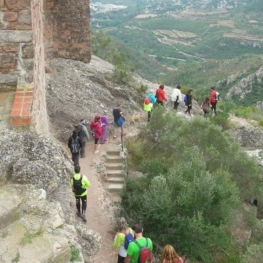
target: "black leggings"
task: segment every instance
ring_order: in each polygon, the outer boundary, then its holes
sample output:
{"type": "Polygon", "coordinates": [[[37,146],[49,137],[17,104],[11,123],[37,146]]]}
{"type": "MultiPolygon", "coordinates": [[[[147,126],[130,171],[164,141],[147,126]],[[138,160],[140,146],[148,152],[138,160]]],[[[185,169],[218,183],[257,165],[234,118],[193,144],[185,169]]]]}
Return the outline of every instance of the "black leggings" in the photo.
{"type": "Polygon", "coordinates": [[[86,206],[87,206],[87,196],[86,195],[85,196],[75,196],[76,199],[76,206],[79,213],[85,214],[85,211],[86,211],[86,206]],[[82,207],[81,207],[82,208],[80,212],[80,207],[82,203],[82,207]],[[80,200],[81,200],[81,204],[80,204],[80,200]]]}
{"type": "Polygon", "coordinates": [[[211,107],[212,113],[214,110],[215,115],[217,113],[216,110],[216,104],[218,103],[214,102],[216,103],[211,103],[211,107]]]}

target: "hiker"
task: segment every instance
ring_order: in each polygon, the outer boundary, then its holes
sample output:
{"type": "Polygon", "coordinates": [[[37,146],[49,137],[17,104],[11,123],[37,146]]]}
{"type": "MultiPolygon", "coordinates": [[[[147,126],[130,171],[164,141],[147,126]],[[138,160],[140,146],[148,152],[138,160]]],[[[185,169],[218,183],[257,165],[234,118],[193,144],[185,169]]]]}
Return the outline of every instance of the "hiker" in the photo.
{"type": "Polygon", "coordinates": [[[70,149],[72,157],[72,162],[73,160],[74,166],[80,165],[79,164],[79,155],[81,147],[81,141],[78,135],[78,131],[76,130],[74,130],[72,134],[68,140],[68,146],[70,149]]]}
{"type": "Polygon", "coordinates": [[[80,131],[79,132],[78,136],[80,137],[81,141],[80,157],[83,158],[87,157],[86,156],[85,152],[86,142],[90,139],[90,135],[89,134],[86,126],[87,122],[85,119],[81,119],[79,124],[78,124],[76,128],[80,131]]]}
{"type": "Polygon", "coordinates": [[[178,256],[178,255],[175,250],[171,245],[166,245],[163,249],[162,253],[161,262],[162,263],[182,263],[184,262],[182,258],[178,256]]]}
{"type": "Polygon", "coordinates": [[[77,215],[77,216],[81,217],[84,222],[86,222],[86,215],[85,215],[87,204],[87,189],[90,185],[90,183],[86,176],[81,174],[80,173],[80,166],[75,166],[74,170],[75,172],[75,174],[73,176],[70,181],[73,192],[75,196],[76,201],[77,215]]]}
{"type": "Polygon", "coordinates": [[[96,154],[100,151],[97,149],[101,146],[99,145],[98,144],[99,140],[101,136],[102,132],[100,120],[100,115],[96,115],[93,121],[91,122],[90,127],[91,133],[94,138],[94,154],[96,154]]]}
{"type": "Polygon", "coordinates": [[[124,134],[125,136],[123,128],[123,124],[125,120],[125,119],[121,110],[121,105],[118,103],[116,108],[113,109],[114,125],[114,133],[113,138],[115,139],[117,138],[116,133],[117,135],[117,128],[121,127],[121,132],[123,136],[124,134]],[[120,121],[122,119],[123,121],[122,125],[120,121]]]}
{"type": "Polygon", "coordinates": [[[182,100],[181,86],[180,85],[176,85],[178,86],[173,90],[171,97],[172,102],[173,100],[174,106],[174,110],[176,110],[177,112],[179,104],[182,100]]]}
{"type": "Polygon", "coordinates": [[[144,111],[146,111],[148,115],[148,121],[150,121],[152,108],[155,103],[156,103],[156,99],[154,95],[154,91],[152,88],[146,95],[146,97],[144,101],[144,111]]]}
{"type": "Polygon", "coordinates": [[[186,114],[188,111],[189,115],[191,115],[192,103],[192,96],[191,92],[192,94],[192,89],[190,89],[186,92],[188,93],[184,96],[186,96],[185,106],[186,104],[187,108],[185,112],[186,114]]]}
{"type": "Polygon", "coordinates": [[[164,105],[164,101],[168,101],[167,100],[164,89],[164,85],[160,85],[158,89],[156,91],[156,95],[157,103],[161,105],[164,105]]]}
{"type": "Polygon", "coordinates": [[[201,109],[202,109],[204,113],[204,117],[208,117],[207,116],[209,113],[210,106],[210,102],[209,97],[206,97],[204,101],[203,101],[201,105],[201,109]]]}
{"type": "Polygon", "coordinates": [[[100,144],[104,144],[106,142],[107,138],[107,127],[110,123],[108,118],[107,115],[108,111],[106,110],[104,110],[104,114],[100,116],[101,120],[101,124],[102,132],[100,140],[100,144]]]}
{"type": "Polygon", "coordinates": [[[214,87],[209,88],[211,89],[210,93],[210,97],[211,111],[214,112],[215,116],[217,114],[216,109],[217,99],[216,101],[217,94],[215,93],[217,93],[214,87]]]}
{"type": "Polygon", "coordinates": [[[123,217],[121,217],[117,219],[117,231],[118,231],[115,236],[114,243],[114,248],[119,249],[118,252],[118,259],[117,263],[124,263],[125,257],[127,256],[127,252],[125,246],[125,239],[126,235],[131,234],[133,237],[133,230],[129,227],[128,226],[126,219],[123,217]]]}
{"type": "Polygon", "coordinates": [[[141,248],[144,248],[146,247],[149,248],[144,250],[147,257],[146,258],[143,262],[146,262],[147,258],[149,258],[149,260],[147,262],[152,262],[153,258],[152,252],[153,248],[153,245],[151,240],[152,239],[143,237],[143,229],[141,225],[139,224],[135,224],[132,228],[132,229],[134,232],[135,237],[134,241],[130,242],[127,251],[127,255],[125,259],[124,263],[137,263],[139,258],[142,253],[141,252],[141,248]]]}

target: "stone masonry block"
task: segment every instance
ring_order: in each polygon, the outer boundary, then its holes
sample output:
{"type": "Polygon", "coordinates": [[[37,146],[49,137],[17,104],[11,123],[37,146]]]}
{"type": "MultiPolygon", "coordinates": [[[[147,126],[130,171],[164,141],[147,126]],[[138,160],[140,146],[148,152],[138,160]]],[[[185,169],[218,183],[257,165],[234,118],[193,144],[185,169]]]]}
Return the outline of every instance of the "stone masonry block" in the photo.
{"type": "Polygon", "coordinates": [[[0,8],[3,8],[5,4],[4,0],[0,0],[0,8]]]}
{"type": "Polygon", "coordinates": [[[22,58],[25,59],[33,58],[34,56],[34,48],[32,44],[24,44],[22,47],[22,58]]]}
{"type": "Polygon", "coordinates": [[[21,31],[19,30],[0,30],[0,42],[9,43],[27,43],[32,42],[32,31],[26,30],[21,31]]]}
{"type": "Polygon", "coordinates": [[[4,20],[9,22],[16,21],[18,17],[18,13],[16,12],[5,12],[4,15],[4,20]]]}
{"type": "Polygon", "coordinates": [[[31,11],[29,10],[21,10],[20,12],[19,10],[18,21],[19,25],[31,25],[31,11]]]}
{"type": "Polygon", "coordinates": [[[30,0],[5,0],[5,3],[8,9],[8,10],[13,11],[17,11],[25,9],[30,9],[30,0]]]}
{"type": "Polygon", "coordinates": [[[15,74],[0,74],[0,84],[12,84],[17,83],[17,78],[19,77],[15,74]]]}

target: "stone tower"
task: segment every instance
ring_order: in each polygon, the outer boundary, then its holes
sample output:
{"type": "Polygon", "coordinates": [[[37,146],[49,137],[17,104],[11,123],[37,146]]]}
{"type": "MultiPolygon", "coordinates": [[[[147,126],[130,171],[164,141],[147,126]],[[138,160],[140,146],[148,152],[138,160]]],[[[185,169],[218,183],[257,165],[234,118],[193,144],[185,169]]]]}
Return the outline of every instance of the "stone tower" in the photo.
{"type": "Polygon", "coordinates": [[[90,9],[89,0],[0,0],[0,92],[9,91],[15,91],[14,102],[11,113],[11,125],[24,125],[30,128],[44,133],[48,132],[48,120],[46,108],[45,93],[45,74],[50,72],[49,63],[52,58],[59,57],[82,61],[89,64],[91,58],[90,45],[90,9]]]}

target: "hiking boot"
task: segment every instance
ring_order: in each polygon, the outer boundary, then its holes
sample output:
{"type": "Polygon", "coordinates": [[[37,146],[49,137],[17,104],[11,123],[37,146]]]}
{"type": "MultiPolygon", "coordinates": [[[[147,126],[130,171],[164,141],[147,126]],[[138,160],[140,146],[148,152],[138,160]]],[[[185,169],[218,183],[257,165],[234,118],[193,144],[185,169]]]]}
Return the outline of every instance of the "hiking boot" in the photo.
{"type": "Polygon", "coordinates": [[[82,213],[78,212],[76,213],[78,217],[81,217],[81,214],[82,213]]]}
{"type": "Polygon", "coordinates": [[[84,222],[88,222],[87,221],[85,214],[81,214],[81,217],[84,222]]]}

